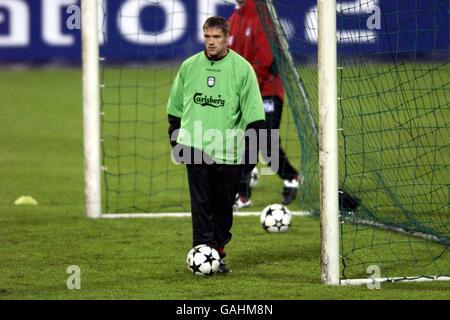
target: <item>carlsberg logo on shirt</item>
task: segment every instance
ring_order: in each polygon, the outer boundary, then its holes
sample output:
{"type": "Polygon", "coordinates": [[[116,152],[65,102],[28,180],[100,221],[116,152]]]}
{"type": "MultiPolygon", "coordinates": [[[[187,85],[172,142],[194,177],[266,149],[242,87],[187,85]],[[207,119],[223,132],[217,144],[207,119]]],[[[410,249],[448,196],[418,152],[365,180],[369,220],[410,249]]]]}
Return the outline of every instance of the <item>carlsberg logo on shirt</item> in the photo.
{"type": "Polygon", "coordinates": [[[221,99],[221,95],[219,95],[217,99],[211,96],[204,95],[201,93],[196,93],[193,98],[194,103],[199,104],[202,106],[210,106],[216,108],[220,107],[224,107],[225,103],[225,100],[221,99]]]}

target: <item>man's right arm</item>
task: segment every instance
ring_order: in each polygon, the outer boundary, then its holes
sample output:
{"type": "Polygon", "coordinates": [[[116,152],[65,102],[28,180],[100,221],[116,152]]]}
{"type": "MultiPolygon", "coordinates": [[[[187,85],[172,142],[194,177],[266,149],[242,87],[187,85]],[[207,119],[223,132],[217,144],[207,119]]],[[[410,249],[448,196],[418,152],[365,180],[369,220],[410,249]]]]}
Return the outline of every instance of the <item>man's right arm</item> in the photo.
{"type": "Polygon", "coordinates": [[[178,133],[181,125],[181,119],[183,112],[183,92],[184,86],[183,71],[183,67],[182,65],[173,83],[170,94],[167,106],[167,110],[169,126],[168,131],[170,142],[173,148],[176,144],[176,141],[178,137],[178,133]]]}
{"type": "Polygon", "coordinates": [[[177,140],[179,132],[179,130],[181,126],[181,118],[168,114],[169,127],[168,131],[170,143],[173,148],[177,143],[177,140]]]}

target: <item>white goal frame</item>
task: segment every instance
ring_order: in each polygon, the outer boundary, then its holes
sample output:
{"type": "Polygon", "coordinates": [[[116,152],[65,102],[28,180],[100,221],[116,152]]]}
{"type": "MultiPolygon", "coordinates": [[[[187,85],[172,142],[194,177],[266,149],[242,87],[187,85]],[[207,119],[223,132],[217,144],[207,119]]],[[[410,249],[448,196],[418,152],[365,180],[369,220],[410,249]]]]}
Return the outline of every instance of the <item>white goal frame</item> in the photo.
{"type": "MultiPolygon", "coordinates": [[[[337,92],[337,42],[336,21],[337,11],[336,0],[317,0],[318,28],[318,93],[319,115],[319,151],[320,177],[320,213],[321,235],[321,277],[322,283],[330,285],[370,285],[384,283],[405,282],[450,281],[450,277],[441,275],[431,276],[409,276],[385,278],[345,279],[340,279],[340,234],[338,190],[339,186],[338,177],[338,150],[337,103],[338,99],[337,92]]],[[[388,231],[412,234],[399,228],[367,222],[365,223],[388,231]]],[[[426,235],[416,233],[412,235],[424,238],[430,238],[426,235]]]]}
{"type": "Polygon", "coordinates": [[[81,0],[82,24],[82,55],[83,89],[84,157],[85,191],[85,203],[87,216],[91,218],[101,218],[101,182],[100,139],[100,96],[99,73],[99,43],[98,32],[91,32],[98,30],[97,19],[97,1],[89,0],[81,0]]]}
{"type": "Polygon", "coordinates": [[[320,177],[320,207],[321,241],[321,279],[323,283],[334,285],[340,284],[339,267],[340,263],[339,250],[339,213],[338,190],[338,149],[337,126],[337,50],[336,27],[336,0],[318,0],[318,93],[319,115],[319,153],[320,177]]]}
{"type": "MultiPolygon", "coordinates": [[[[81,0],[82,22],[82,53],[83,61],[82,65],[83,73],[83,100],[84,144],[84,165],[85,187],[85,203],[86,213],[89,218],[104,218],[109,219],[132,218],[150,218],[173,217],[190,217],[190,212],[156,213],[102,213],[101,186],[101,148],[100,143],[101,139],[100,128],[101,117],[100,112],[100,92],[99,69],[100,56],[99,55],[99,33],[92,30],[98,31],[98,15],[99,1],[85,0],[81,0]]],[[[259,216],[261,212],[235,212],[234,216],[259,216]]],[[[309,212],[298,211],[290,213],[295,216],[301,216],[310,215],[309,212]]]]}

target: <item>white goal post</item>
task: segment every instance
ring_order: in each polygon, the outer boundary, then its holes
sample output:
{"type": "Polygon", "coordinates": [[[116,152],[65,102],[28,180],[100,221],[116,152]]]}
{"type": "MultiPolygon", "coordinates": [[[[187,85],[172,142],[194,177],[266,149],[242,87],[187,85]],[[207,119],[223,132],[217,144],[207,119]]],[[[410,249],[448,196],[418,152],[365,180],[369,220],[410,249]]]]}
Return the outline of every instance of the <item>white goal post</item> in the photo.
{"type": "Polygon", "coordinates": [[[97,218],[101,217],[101,187],[100,144],[100,97],[99,74],[99,45],[97,27],[97,1],[87,0],[81,0],[82,14],[82,38],[83,82],[84,151],[85,196],[86,208],[87,216],[91,218],[97,218]]]}
{"type": "MultiPolygon", "coordinates": [[[[340,279],[340,236],[339,203],[338,193],[339,187],[338,162],[338,129],[337,125],[338,117],[337,72],[337,38],[336,25],[337,9],[336,0],[317,0],[318,34],[318,97],[319,119],[319,154],[320,176],[320,221],[321,243],[321,277],[322,283],[330,285],[370,285],[383,283],[406,282],[450,281],[450,277],[442,275],[430,276],[409,276],[385,278],[378,277],[362,279],[340,279]]],[[[360,221],[359,223],[373,226],[382,229],[417,237],[430,239],[429,235],[407,232],[403,229],[376,223],[360,221]]]]}
{"type": "Polygon", "coordinates": [[[338,191],[338,149],[337,126],[337,50],[336,27],[336,0],[318,0],[318,86],[319,118],[319,144],[320,182],[320,214],[321,236],[321,278],[323,283],[335,285],[340,284],[339,265],[339,214],[338,191]]]}

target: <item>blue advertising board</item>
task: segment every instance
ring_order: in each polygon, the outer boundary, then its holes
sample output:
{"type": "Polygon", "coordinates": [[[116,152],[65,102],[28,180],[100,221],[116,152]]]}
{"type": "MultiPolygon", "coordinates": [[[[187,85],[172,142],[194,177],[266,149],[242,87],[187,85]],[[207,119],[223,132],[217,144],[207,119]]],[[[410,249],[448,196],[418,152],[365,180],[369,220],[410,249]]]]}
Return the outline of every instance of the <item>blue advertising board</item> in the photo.
{"type": "MultiPolygon", "coordinates": [[[[111,60],[121,62],[139,61],[155,59],[173,59],[182,58],[202,49],[201,26],[207,15],[220,15],[228,17],[234,8],[233,1],[213,0],[161,0],[157,1],[123,0],[103,0],[99,8],[99,23],[103,32],[100,32],[101,52],[111,60]]],[[[449,44],[449,17],[448,0],[351,0],[339,2],[337,24],[340,51],[350,54],[367,54],[393,51],[416,54],[440,51],[448,54],[449,44]]],[[[0,0],[0,63],[18,62],[35,63],[60,61],[76,63],[81,62],[81,41],[79,0],[0,0]]],[[[294,54],[314,55],[317,49],[317,17],[315,0],[283,0],[282,2],[274,1],[281,21],[290,37],[289,42],[294,54]]]]}

